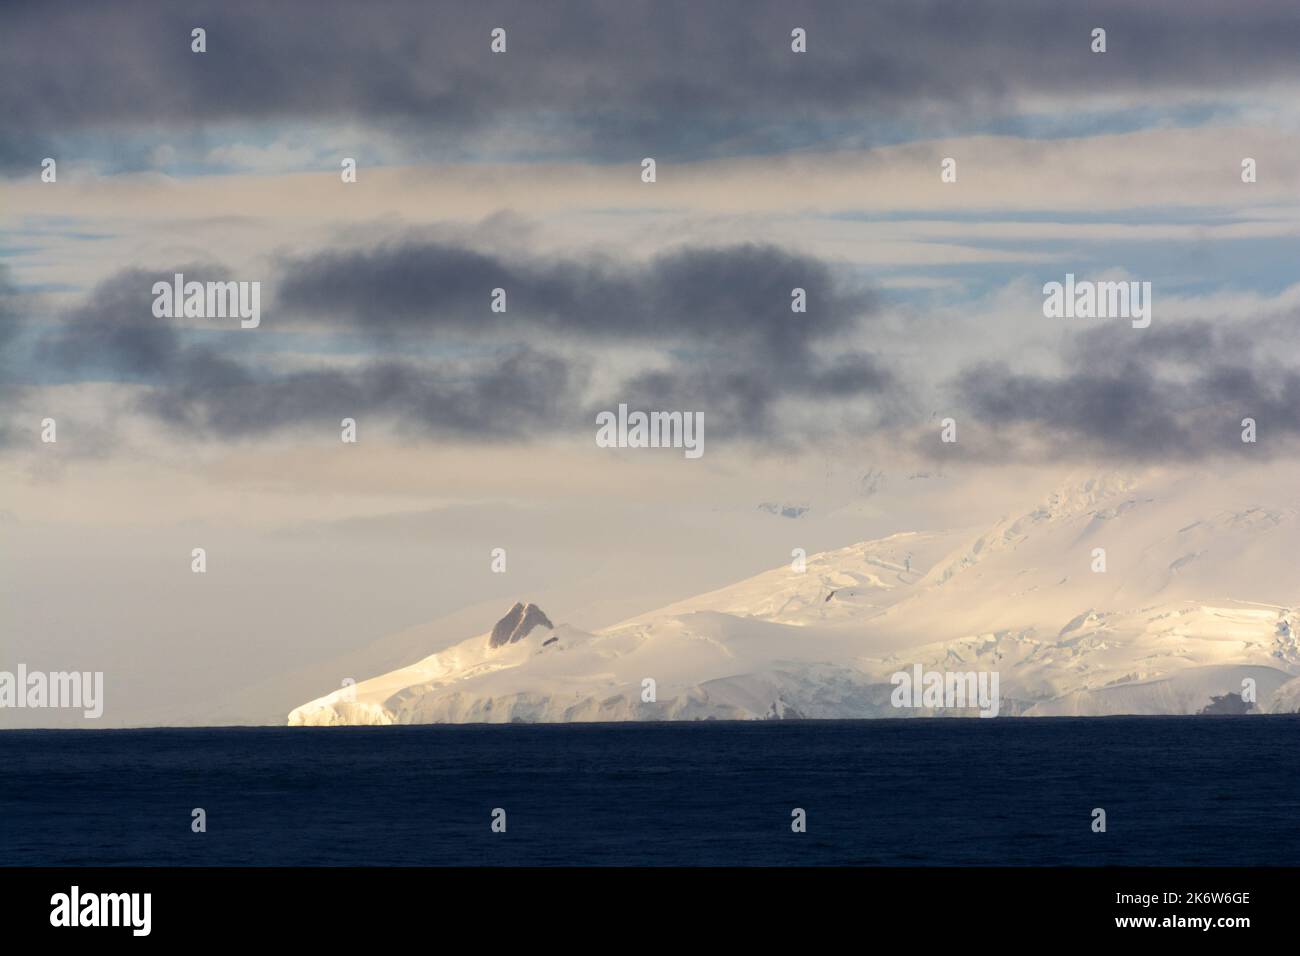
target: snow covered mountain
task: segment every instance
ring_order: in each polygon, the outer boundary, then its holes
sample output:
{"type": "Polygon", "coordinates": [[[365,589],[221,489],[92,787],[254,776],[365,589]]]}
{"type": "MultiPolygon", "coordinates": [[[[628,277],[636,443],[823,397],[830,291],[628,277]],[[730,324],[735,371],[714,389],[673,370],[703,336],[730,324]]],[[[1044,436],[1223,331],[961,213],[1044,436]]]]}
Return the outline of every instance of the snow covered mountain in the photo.
{"type": "Polygon", "coordinates": [[[290,725],[466,722],[889,717],[976,711],[895,708],[891,675],[919,665],[927,672],[997,672],[1001,715],[1198,714],[1300,710],[1300,579],[1295,547],[1300,509],[1293,503],[1254,504],[1231,484],[1166,473],[1143,477],[1105,476],[1071,483],[1034,505],[983,530],[903,533],[808,557],[804,571],[788,565],[590,634],[549,620],[535,605],[516,604],[495,628],[413,664],[306,703],[289,713],[290,725]]]}

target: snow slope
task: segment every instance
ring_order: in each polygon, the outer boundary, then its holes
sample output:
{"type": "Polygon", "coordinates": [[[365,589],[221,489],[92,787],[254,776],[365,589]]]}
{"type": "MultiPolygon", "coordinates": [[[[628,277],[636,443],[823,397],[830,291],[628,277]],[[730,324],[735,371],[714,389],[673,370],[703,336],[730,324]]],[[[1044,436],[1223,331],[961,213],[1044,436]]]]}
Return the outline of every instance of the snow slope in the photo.
{"type": "Polygon", "coordinates": [[[551,621],[535,606],[515,605],[492,636],[480,635],[405,667],[306,703],[289,714],[290,725],[468,722],[887,717],[941,712],[894,708],[890,675],[919,663],[927,671],[997,671],[1003,716],[1300,711],[1300,568],[1294,555],[1300,511],[1293,502],[1258,503],[1230,482],[1165,473],[1138,478],[1114,475],[1075,481],[985,530],[904,533],[810,556],[802,573],[787,565],[591,634],[551,621]],[[1097,548],[1105,551],[1105,571],[1098,571],[1097,548]]]}

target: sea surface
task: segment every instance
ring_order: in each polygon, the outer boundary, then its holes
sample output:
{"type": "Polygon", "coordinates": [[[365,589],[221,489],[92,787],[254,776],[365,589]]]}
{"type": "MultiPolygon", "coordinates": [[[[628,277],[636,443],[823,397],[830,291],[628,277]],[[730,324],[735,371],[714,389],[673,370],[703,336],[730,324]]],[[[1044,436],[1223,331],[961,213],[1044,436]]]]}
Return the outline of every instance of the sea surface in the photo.
{"type": "Polygon", "coordinates": [[[1033,865],[1300,865],[1300,716],[1060,719],[959,719],[353,728],[233,728],[97,731],[0,731],[0,865],[1033,865]],[[192,832],[193,809],[206,810],[206,833],[192,832]],[[1106,832],[1092,832],[1094,807],[1106,810],[1106,832]],[[794,809],[806,812],[806,833],[792,832],[794,809]],[[496,808],[505,810],[505,833],[491,829],[496,808]]]}

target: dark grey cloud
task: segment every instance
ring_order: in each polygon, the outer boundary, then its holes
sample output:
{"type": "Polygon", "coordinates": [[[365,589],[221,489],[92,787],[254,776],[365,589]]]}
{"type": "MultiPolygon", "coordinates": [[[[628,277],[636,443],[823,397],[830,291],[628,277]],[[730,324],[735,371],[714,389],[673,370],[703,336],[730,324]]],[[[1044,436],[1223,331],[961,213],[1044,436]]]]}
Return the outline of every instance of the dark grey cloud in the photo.
{"type": "Polygon", "coordinates": [[[103,281],[56,322],[33,349],[47,380],[110,381],[139,386],[137,410],[187,435],[233,438],[363,416],[379,416],[417,435],[492,440],[578,432],[592,427],[594,412],[625,402],[638,407],[707,412],[712,435],[782,440],[782,402],[886,401],[899,382],[877,359],[844,344],[877,307],[868,290],[847,288],[823,262],[770,246],[697,247],[625,267],[602,255],[588,260],[507,260],[452,245],[398,242],[367,252],[325,254],[288,263],[258,331],[203,329],[203,320],[173,321],[152,316],[152,285],[181,271],[188,279],[228,278],[228,270],[210,262],[124,270],[103,281]],[[328,351],[348,350],[347,364],[321,359],[319,367],[286,366],[264,334],[305,333],[328,351]],[[603,370],[600,395],[592,384],[603,363],[628,361],[642,348],[655,372],[603,370]],[[508,290],[509,312],[489,312],[490,290],[498,284],[508,290]],[[795,285],[807,290],[808,312],[793,313],[790,292],[795,285]],[[356,350],[357,330],[366,332],[364,349],[356,350]]]}
{"type": "MultiPolygon", "coordinates": [[[[188,435],[234,438],[316,423],[336,427],[340,418],[377,415],[411,428],[418,436],[453,435],[490,440],[552,431],[575,422],[585,373],[580,364],[524,346],[507,347],[486,358],[446,360],[433,368],[391,358],[374,358],[355,367],[281,370],[249,353],[245,341],[234,340],[228,349],[152,313],[152,284],[179,271],[190,277],[226,275],[220,266],[190,264],[161,270],[127,269],[98,284],[34,349],[48,377],[63,381],[111,381],[140,385],[138,410],[188,435]]],[[[234,330],[227,334],[238,337],[257,333],[234,330]]]]}
{"type": "MultiPolygon", "coordinates": [[[[75,379],[98,376],[106,379],[132,381],[148,381],[172,369],[179,359],[182,348],[176,328],[166,321],[154,318],[152,286],[157,281],[171,278],[172,272],[128,268],[97,284],[85,299],[65,315],[57,332],[42,339],[36,347],[36,356],[45,366],[75,379]]],[[[209,265],[187,264],[174,270],[191,275],[223,275],[224,270],[209,265]]]]}
{"type": "Polygon", "coordinates": [[[407,241],[355,252],[332,252],[289,263],[277,288],[279,306],[316,322],[324,315],[347,328],[361,328],[376,337],[453,335],[484,340],[515,337],[585,349],[627,344],[672,350],[673,366],[632,376],[612,394],[600,397],[586,415],[625,401],[634,408],[707,410],[721,432],[770,440],[782,439],[782,402],[869,397],[879,403],[900,383],[875,357],[836,346],[837,340],[874,316],[879,306],[871,291],[845,281],[820,260],[770,245],[746,244],[724,247],[687,247],[662,254],[643,264],[627,265],[608,257],[544,260],[472,250],[446,243],[407,241]],[[495,314],[488,309],[491,289],[506,289],[509,311],[495,314]],[[805,290],[807,312],[793,313],[790,294],[795,287],[805,290]]]}
{"type": "Polygon", "coordinates": [[[737,434],[792,448],[845,427],[843,409],[855,406],[858,427],[880,426],[900,405],[904,386],[898,375],[876,356],[852,350],[824,359],[808,353],[791,353],[766,363],[761,356],[711,356],[704,360],[680,363],[670,370],[658,370],[633,376],[601,408],[612,408],[614,401],[626,402],[630,407],[643,410],[668,409],[706,410],[711,422],[721,423],[724,433],[737,434]],[[809,430],[806,415],[794,431],[782,414],[785,402],[801,403],[816,410],[822,425],[809,430]]]}
{"type": "Polygon", "coordinates": [[[1134,460],[1181,460],[1248,453],[1268,455],[1292,447],[1300,436],[1300,375],[1293,363],[1295,335],[1284,333],[1296,320],[1293,316],[1240,323],[1189,320],[1138,331],[1121,324],[1097,327],[1075,336],[1063,353],[1064,368],[1055,374],[1017,372],[1006,362],[982,363],[965,370],[953,384],[958,407],[979,427],[981,457],[1016,457],[1027,452],[1067,458],[1094,456],[1134,460]],[[1254,418],[1258,426],[1259,444],[1246,445],[1241,442],[1242,419],[1254,418]]]}
{"type": "MultiPolygon", "coordinates": [[[[824,265],[767,246],[697,249],[629,268],[602,259],[543,263],[522,259],[508,266],[491,254],[440,245],[397,243],[375,251],[292,262],[285,277],[294,308],[319,320],[325,338],[374,325],[367,350],[343,364],[322,359],[318,367],[286,366],[259,336],[285,329],[284,313],[265,313],[263,330],[215,335],[151,316],[151,283],[178,270],[190,277],[226,274],[218,265],[192,264],[159,270],[129,269],[102,282],[31,349],[47,381],[109,380],[136,384],[137,410],[185,435],[235,439],[302,427],[335,427],[341,417],[381,418],[416,439],[516,440],[589,430],[596,412],[624,403],[634,408],[705,411],[713,438],[744,437],[787,448],[830,434],[886,435],[915,427],[915,399],[904,366],[852,344],[875,313],[869,294],[845,292],[824,265]],[[801,316],[788,311],[792,268],[810,285],[810,312],[801,316]],[[496,316],[486,309],[486,287],[498,279],[510,288],[510,312],[496,316]],[[626,368],[631,345],[646,349],[647,363],[626,368]],[[704,308],[682,306],[698,288],[704,308]],[[838,304],[818,317],[816,301],[838,304]],[[313,313],[331,302],[331,316],[313,313]]],[[[944,412],[959,419],[961,442],[929,452],[988,459],[1099,458],[1132,461],[1176,461],[1242,453],[1268,455],[1295,447],[1300,436],[1300,325],[1292,314],[1244,320],[1161,319],[1144,331],[1122,322],[1100,325],[1066,339],[1057,371],[1027,371],[1010,359],[972,364],[948,383],[944,412]],[[1258,422],[1260,444],[1243,447],[1239,423],[1248,416],[1258,422]]],[[[3,320],[16,314],[0,294],[0,361],[17,337],[3,320]]]]}
{"type": "Polygon", "coordinates": [[[482,441],[529,438],[579,426],[578,406],[583,369],[561,357],[528,349],[511,349],[489,361],[442,364],[433,369],[393,360],[375,361],[350,370],[326,368],[275,374],[260,373],[209,348],[186,351],[169,380],[148,390],[138,408],[186,434],[236,438],[311,425],[334,429],[342,418],[380,417],[414,438],[453,437],[482,441]]]}
{"type": "Polygon", "coordinates": [[[745,244],[727,247],[690,247],[660,255],[644,265],[627,266],[609,258],[542,260],[470,250],[450,243],[394,242],[369,251],[329,252],[289,263],[276,286],[276,305],[290,313],[315,320],[324,317],[381,338],[400,333],[451,333],[494,338],[514,334],[569,337],[581,342],[690,343],[746,350],[761,349],[787,355],[806,352],[810,343],[847,330],[877,307],[868,290],[850,286],[821,261],[770,245],[745,244]],[[490,312],[491,291],[504,288],[509,309],[504,313],[490,312]],[[792,313],[792,289],[805,289],[808,311],[792,313]]]}
{"type": "Polygon", "coordinates": [[[25,304],[21,295],[13,283],[7,266],[0,264],[0,399],[6,398],[18,388],[19,370],[19,358],[16,353],[16,346],[25,324],[25,304]]]}
{"type": "MultiPolygon", "coordinates": [[[[19,353],[19,344],[26,325],[26,301],[11,280],[9,268],[0,263],[0,409],[9,410],[24,390],[21,357],[19,353]]],[[[17,441],[18,430],[12,421],[6,420],[8,416],[0,414],[0,451],[17,441]]]]}
{"type": "Polygon", "coordinates": [[[21,315],[17,292],[11,280],[8,267],[0,264],[0,355],[4,354],[5,346],[15,338],[18,332],[21,315]]]}
{"type": "Polygon", "coordinates": [[[178,5],[157,0],[113,0],[94,4],[9,1],[0,14],[0,112],[10,133],[0,155],[11,166],[33,167],[22,143],[40,160],[43,138],[86,128],[108,136],[124,126],[196,128],[231,120],[356,121],[379,124],[437,153],[488,129],[547,132],[546,150],[564,152],[568,144],[588,158],[652,154],[669,158],[791,146],[811,133],[832,138],[873,128],[887,138],[912,116],[924,114],[939,126],[962,127],[975,113],[990,121],[1019,94],[1132,93],[1138,106],[1151,93],[1172,90],[1215,95],[1298,76],[1294,52],[1300,45],[1300,9],[1285,0],[1203,2],[1104,0],[1059,5],[1038,0],[837,2],[638,0],[539,3],[524,1],[460,3],[403,0],[370,5],[349,0],[201,0],[178,5]],[[796,57],[788,47],[791,27],[808,29],[810,53],[796,57]],[[489,54],[488,33],[499,25],[509,30],[509,52],[489,54]],[[1110,52],[1096,56],[1088,50],[1089,30],[1106,27],[1110,52]],[[208,53],[191,54],[188,33],[197,24],[208,30],[208,53]]]}

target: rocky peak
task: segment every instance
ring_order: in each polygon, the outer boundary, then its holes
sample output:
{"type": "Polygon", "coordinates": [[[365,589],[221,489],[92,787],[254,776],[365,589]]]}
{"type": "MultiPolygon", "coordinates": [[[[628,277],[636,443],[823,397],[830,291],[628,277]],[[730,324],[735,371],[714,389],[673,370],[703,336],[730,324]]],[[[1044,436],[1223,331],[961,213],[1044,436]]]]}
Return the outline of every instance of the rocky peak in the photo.
{"type": "Polygon", "coordinates": [[[532,603],[524,604],[517,601],[506,615],[497,622],[492,631],[489,646],[493,648],[517,642],[525,638],[535,628],[539,625],[551,630],[554,626],[541,609],[532,603]]]}

